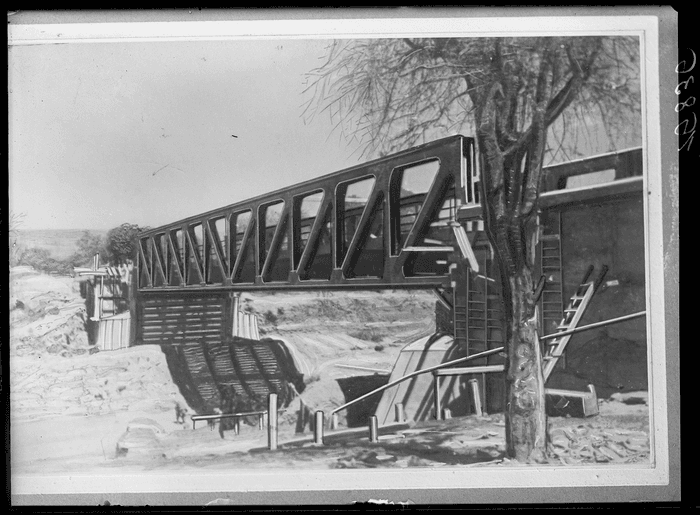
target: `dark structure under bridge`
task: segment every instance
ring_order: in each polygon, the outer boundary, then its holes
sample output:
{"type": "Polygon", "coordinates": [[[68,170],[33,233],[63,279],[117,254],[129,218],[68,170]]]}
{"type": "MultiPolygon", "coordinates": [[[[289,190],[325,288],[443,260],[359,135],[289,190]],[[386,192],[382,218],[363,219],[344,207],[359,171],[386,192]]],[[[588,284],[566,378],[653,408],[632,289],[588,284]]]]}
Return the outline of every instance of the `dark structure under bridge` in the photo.
{"type": "MultiPolygon", "coordinates": [[[[239,292],[366,289],[428,289],[435,292],[437,329],[453,336],[456,354],[465,356],[504,345],[498,279],[483,226],[479,192],[479,175],[472,137],[453,136],[144,232],[139,244],[137,297],[133,308],[135,344],[161,344],[183,392],[196,411],[211,412],[225,387],[258,396],[304,383],[282,343],[271,340],[246,341],[232,337],[239,292]]],[[[561,317],[569,290],[577,286],[582,264],[572,262],[568,270],[565,256],[577,243],[565,237],[563,227],[578,220],[568,216],[579,208],[624,204],[640,218],[643,183],[641,148],[587,159],[548,167],[540,205],[540,230],[547,244],[536,264],[547,278],[540,308],[544,328],[561,317]]],[[[502,392],[503,374],[492,374],[480,379],[491,411],[498,409],[502,392]]],[[[495,354],[473,365],[502,364],[503,358],[495,354]]],[[[598,264],[600,257],[580,256],[587,260],[598,264]]]]}

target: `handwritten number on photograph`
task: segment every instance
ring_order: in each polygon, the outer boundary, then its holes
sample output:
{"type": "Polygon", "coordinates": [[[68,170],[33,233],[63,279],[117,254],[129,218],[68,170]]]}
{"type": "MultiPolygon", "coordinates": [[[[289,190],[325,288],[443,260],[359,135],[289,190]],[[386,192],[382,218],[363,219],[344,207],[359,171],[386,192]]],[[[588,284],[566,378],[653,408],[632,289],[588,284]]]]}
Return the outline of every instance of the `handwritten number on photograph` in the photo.
{"type": "MultiPolygon", "coordinates": [[[[695,105],[696,100],[694,96],[681,97],[682,92],[687,94],[688,86],[694,83],[694,76],[690,75],[679,83],[675,90],[675,94],[679,96],[679,101],[675,107],[675,111],[681,114],[682,119],[673,132],[679,136],[685,136],[686,138],[679,147],[679,151],[685,148],[690,149],[694,137],[697,120],[697,116],[690,108],[695,105]],[[690,115],[692,115],[692,126],[690,126],[691,120],[690,115]]],[[[696,53],[691,49],[689,49],[692,56],[692,64],[688,64],[687,60],[680,61],[675,70],[679,75],[687,74],[692,72],[696,63],[696,53]]],[[[679,79],[683,77],[679,76],[679,79]]]]}

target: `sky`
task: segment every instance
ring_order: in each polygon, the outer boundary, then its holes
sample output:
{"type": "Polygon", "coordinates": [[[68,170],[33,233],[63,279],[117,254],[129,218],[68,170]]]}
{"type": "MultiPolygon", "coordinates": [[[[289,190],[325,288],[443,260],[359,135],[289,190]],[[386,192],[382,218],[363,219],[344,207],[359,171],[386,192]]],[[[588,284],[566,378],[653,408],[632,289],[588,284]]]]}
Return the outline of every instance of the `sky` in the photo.
{"type": "MultiPolygon", "coordinates": [[[[303,118],[307,73],[321,64],[330,39],[253,36],[242,39],[184,40],[113,40],[44,44],[17,44],[8,46],[9,104],[9,204],[12,215],[23,215],[21,229],[79,229],[106,230],[125,223],[157,227],[358,164],[367,159],[332,130],[331,120],[320,116],[310,121],[303,118]]],[[[494,30],[508,21],[491,26],[483,20],[443,19],[439,28],[447,31],[452,20],[460,30],[494,30]]],[[[323,34],[336,34],[335,27],[321,20],[313,29],[323,34]]],[[[274,29],[289,27],[298,32],[297,21],[274,29]]],[[[62,41],[60,31],[53,41],[62,41]]],[[[36,25],[37,31],[48,26],[36,25]]]]}
{"type": "Polygon", "coordinates": [[[330,120],[319,117],[306,124],[303,115],[305,74],[321,63],[328,40],[263,40],[191,41],[65,44],[11,46],[9,50],[10,208],[13,213],[24,213],[23,229],[108,229],[126,222],[155,227],[357,164],[360,154],[332,131],[330,120]]]}

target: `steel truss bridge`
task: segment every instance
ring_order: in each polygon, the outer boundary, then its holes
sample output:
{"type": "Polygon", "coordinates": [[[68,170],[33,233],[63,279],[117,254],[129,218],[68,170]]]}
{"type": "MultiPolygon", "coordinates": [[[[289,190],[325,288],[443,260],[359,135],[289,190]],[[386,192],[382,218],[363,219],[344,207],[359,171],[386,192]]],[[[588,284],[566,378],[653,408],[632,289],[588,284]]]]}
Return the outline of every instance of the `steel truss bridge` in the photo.
{"type": "Polygon", "coordinates": [[[448,274],[447,256],[455,250],[452,223],[460,207],[478,202],[478,178],[474,161],[474,142],[470,137],[454,136],[190,218],[144,233],[139,248],[139,287],[141,292],[203,289],[248,290],[376,288],[422,288],[444,285],[448,274]]]}
{"type": "MultiPolygon", "coordinates": [[[[247,291],[341,290],[352,289],[432,289],[438,296],[437,323],[444,330],[453,331],[454,339],[467,355],[503,345],[499,327],[498,287],[488,284],[496,281],[483,228],[479,191],[479,176],[472,137],[453,136],[144,232],[139,241],[137,264],[137,295],[132,312],[135,344],[160,344],[168,356],[172,373],[199,412],[212,412],[224,391],[244,379],[248,393],[276,388],[280,380],[299,380],[295,371],[285,371],[257,347],[231,343],[236,293],[247,291]]],[[[641,148],[548,167],[539,208],[554,211],[565,205],[640,194],[643,188],[642,152],[641,148]],[[569,176],[613,172],[607,183],[566,189],[569,176]]]]}

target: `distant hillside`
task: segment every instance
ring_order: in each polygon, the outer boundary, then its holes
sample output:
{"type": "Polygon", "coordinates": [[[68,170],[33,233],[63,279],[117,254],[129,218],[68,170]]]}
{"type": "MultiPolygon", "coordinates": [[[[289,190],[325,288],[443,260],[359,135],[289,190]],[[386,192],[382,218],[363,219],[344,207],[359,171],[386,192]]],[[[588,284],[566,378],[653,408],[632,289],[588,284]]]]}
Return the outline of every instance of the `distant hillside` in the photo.
{"type": "MultiPolygon", "coordinates": [[[[76,251],[76,244],[85,231],[80,229],[50,230],[20,230],[18,237],[18,244],[27,248],[40,248],[48,250],[53,258],[59,259],[63,259],[71,256],[76,251]]],[[[90,233],[104,237],[108,232],[105,230],[88,230],[90,233]]]]}

